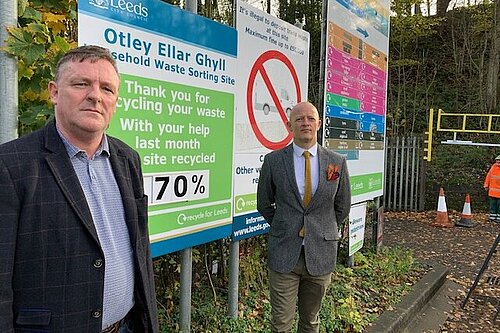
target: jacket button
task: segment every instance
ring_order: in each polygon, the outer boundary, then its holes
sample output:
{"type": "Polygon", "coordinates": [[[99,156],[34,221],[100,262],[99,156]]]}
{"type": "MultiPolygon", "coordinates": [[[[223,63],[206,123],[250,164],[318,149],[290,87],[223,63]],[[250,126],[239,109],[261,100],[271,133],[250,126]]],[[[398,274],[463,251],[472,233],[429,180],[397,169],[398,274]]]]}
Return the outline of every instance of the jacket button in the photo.
{"type": "Polygon", "coordinates": [[[93,264],[94,267],[97,268],[101,268],[103,265],[103,260],[101,259],[96,259],[93,264]]]}
{"type": "Polygon", "coordinates": [[[100,318],[102,314],[102,311],[98,309],[99,310],[93,310],[92,313],[92,317],[95,318],[100,318]]]}

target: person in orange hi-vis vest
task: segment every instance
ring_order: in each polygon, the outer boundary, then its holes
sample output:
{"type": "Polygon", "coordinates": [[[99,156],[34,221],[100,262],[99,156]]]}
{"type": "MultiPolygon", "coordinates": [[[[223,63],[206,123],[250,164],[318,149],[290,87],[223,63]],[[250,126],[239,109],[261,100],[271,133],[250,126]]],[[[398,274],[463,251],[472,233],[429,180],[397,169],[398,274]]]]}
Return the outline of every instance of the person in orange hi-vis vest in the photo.
{"type": "Polygon", "coordinates": [[[492,165],[488,173],[484,182],[484,188],[488,191],[488,195],[490,199],[489,220],[494,221],[500,222],[500,154],[495,159],[495,164],[492,165]]]}

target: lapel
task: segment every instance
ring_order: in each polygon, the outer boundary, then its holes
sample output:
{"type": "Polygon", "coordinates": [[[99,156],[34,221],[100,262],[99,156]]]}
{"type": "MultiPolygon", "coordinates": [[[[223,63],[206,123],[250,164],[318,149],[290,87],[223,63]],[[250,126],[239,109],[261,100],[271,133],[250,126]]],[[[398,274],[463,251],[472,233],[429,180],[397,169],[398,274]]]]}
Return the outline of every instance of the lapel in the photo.
{"type": "Polygon", "coordinates": [[[70,207],[74,210],[76,214],[97,243],[99,242],[96,230],[93,221],[92,216],[78,178],[75,172],[72,164],[69,158],[65,147],[57,132],[54,120],[45,127],[43,139],[45,149],[51,153],[46,156],[46,160],[50,169],[54,175],[55,180],[66,198],[70,207]]]}
{"type": "Polygon", "coordinates": [[[125,214],[125,218],[132,246],[135,249],[137,241],[137,222],[138,216],[137,207],[134,198],[135,198],[133,188],[128,161],[128,158],[121,149],[117,146],[112,138],[108,136],[108,140],[110,151],[110,160],[117,184],[119,188],[122,199],[125,214]]]}
{"type": "Polygon", "coordinates": [[[293,144],[291,144],[283,149],[283,168],[286,172],[286,176],[291,187],[293,193],[300,205],[303,207],[303,203],[297,184],[295,173],[294,165],[293,144]]]}

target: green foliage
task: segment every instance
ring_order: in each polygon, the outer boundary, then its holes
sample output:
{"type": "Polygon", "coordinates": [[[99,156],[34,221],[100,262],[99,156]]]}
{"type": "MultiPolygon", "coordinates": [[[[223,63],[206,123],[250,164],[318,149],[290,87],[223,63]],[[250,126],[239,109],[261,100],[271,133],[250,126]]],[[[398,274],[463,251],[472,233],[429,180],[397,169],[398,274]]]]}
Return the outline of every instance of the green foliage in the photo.
{"type": "Polygon", "coordinates": [[[432,36],[437,33],[436,29],[441,23],[443,19],[437,18],[432,18],[416,15],[412,16],[396,16],[391,19],[391,42],[396,49],[402,46],[407,47],[414,47],[415,43],[418,43],[419,39],[432,36]]]}
{"type": "MultiPolygon", "coordinates": [[[[443,187],[445,191],[447,205],[448,209],[452,209],[461,212],[464,204],[464,199],[466,194],[471,194],[471,208],[473,212],[487,211],[489,206],[487,194],[483,189],[484,180],[489,169],[494,162],[494,158],[500,153],[500,149],[495,147],[467,146],[436,144],[433,148],[433,152],[432,163],[429,164],[426,174],[427,178],[426,188],[427,192],[425,204],[425,208],[429,210],[435,210],[437,205],[439,188],[443,187]]],[[[492,136],[489,141],[487,136],[481,138],[469,136],[470,137],[462,137],[463,140],[470,139],[476,142],[486,142],[496,139],[492,136]]]]}
{"type": "Polygon", "coordinates": [[[399,4],[399,2],[393,2],[393,10],[401,13],[391,18],[390,48],[388,94],[387,131],[388,135],[397,135],[403,133],[424,131],[426,118],[419,114],[428,110],[430,101],[429,93],[435,83],[434,76],[438,66],[434,63],[429,51],[421,51],[421,49],[428,49],[427,41],[436,38],[438,28],[443,19],[438,18],[425,17],[418,15],[408,15],[406,9],[410,4],[399,4]]]}
{"type": "Polygon", "coordinates": [[[407,284],[409,275],[420,269],[416,263],[411,252],[398,248],[384,248],[379,255],[370,251],[356,252],[354,261],[356,266],[349,268],[339,265],[334,275],[331,286],[325,299],[325,304],[321,311],[322,325],[326,328],[326,332],[363,332],[369,323],[374,321],[378,315],[386,308],[399,302],[402,296],[410,291],[411,287],[407,284]]]}
{"type": "Polygon", "coordinates": [[[215,21],[231,26],[232,26],[233,22],[233,5],[232,1],[228,0],[203,0],[205,1],[198,0],[198,14],[214,20],[215,21]]]}
{"type": "Polygon", "coordinates": [[[8,27],[9,37],[6,41],[5,51],[18,58],[19,96],[19,131],[21,135],[32,131],[42,126],[53,114],[53,109],[49,101],[47,85],[52,78],[57,60],[68,50],[76,45],[75,39],[76,35],[76,24],[74,12],[76,4],[75,0],[28,1],[20,0],[18,4],[19,27],[8,27]]]}
{"type": "Polygon", "coordinates": [[[308,99],[314,104],[318,105],[322,92],[319,91],[320,59],[321,33],[322,7],[322,1],[317,0],[305,1],[295,1],[279,0],[278,3],[279,18],[291,24],[295,24],[296,22],[300,22],[304,24],[303,29],[310,33],[310,45],[309,68],[309,83],[308,90],[309,94],[308,99]]]}
{"type": "MultiPolygon", "coordinates": [[[[403,295],[411,290],[410,285],[416,281],[411,279],[420,269],[416,263],[411,252],[398,248],[384,248],[378,255],[366,249],[355,254],[355,266],[350,268],[339,264],[332,278],[332,283],[325,297],[320,314],[321,332],[362,332],[383,311],[400,300],[403,295]]],[[[227,317],[227,271],[208,275],[202,264],[204,253],[203,246],[197,248],[197,261],[193,266],[193,282],[191,331],[196,332],[270,332],[270,307],[267,274],[266,246],[265,235],[240,241],[240,268],[238,318],[227,317]],[[208,276],[212,276],[213,288],[209,282],[208,276]]],[[[160,324],[163,332],[179,332],[179,311],[178,307],[179,287],[178,283],[179,259],[175,253],[164,257],[155,262],[155,277],[160,315],[160,324]]],[[[220,251],[220,247],[226,248],[229,244],[224,241],[211,243],[206,246],[206,252],[212,259],[221,262],[226,260],[227,250],[220,251]]],[[[298,316],[293,325],[296,330],[298,316]]]]}
{"type": "Polygon", "coordinates": [[[240,260],[240,269],[241,287],[244,293],[248,294],[252,291],[260,289],[263,285],[267,284],[267,269],[262,269],[261,263],[267,260],[265,237],[255,237],[246,240],[240,244],[242,256],[240,260]]]}
{"type": "Polygon", "coordinates": [[[359,311],[359,309],[353,296],[349,296],[342,298],[335,297],[329,294],[330,295],[325,296],[324,302],[321,311],[321,317],[326,318],[323,321],[321,331],[324,332],[362,332],[364,327],[367,323],[363,319],[359,311]]]}
{"type": "MultiPolygon", "coordinates": [[[[487,113],[486,92],[488,63],[493,31],[493,4],[486,2],[476,6],[460,7],[448,12],[444,17],[427,17],[411,14],[411,8],[417,3],[413,1],[399,0],[392,2],[391,8],[396,15],[391,16],[389,63],[387,126],[387,134],[396,136],[409,133],[423,133],[427,128],[428,119],[427,113],[430,108],[440,108],[448,112],[479,113],[487,113]]],[[[498,92],[500,98],[500,88],[498,92]]]]}

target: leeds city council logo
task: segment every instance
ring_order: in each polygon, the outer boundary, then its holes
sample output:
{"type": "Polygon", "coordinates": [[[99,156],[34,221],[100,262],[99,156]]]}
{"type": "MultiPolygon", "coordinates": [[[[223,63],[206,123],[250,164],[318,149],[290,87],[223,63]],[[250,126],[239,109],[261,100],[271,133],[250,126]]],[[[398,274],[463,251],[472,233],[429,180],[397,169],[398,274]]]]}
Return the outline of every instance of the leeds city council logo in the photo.
{"type": "Polygon", "coordinates": [[[109,0],[89,0],[89,4],[99,8],[106,9],[108,9],[109,5],[109,0]]]}

